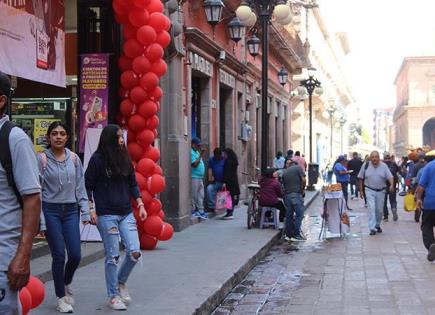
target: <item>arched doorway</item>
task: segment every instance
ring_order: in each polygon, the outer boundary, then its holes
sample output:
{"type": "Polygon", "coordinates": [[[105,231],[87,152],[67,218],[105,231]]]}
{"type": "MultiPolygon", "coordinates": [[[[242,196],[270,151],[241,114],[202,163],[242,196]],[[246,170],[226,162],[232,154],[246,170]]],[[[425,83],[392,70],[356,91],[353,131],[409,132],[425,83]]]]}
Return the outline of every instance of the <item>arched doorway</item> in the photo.
{"type": "Polygon", "coordinates": [[[423,145],[427,145],[431,147],[430,148],[434,149],[435,147],[435,118],[432,118],[427,121],[426,122],[423,127],[423,145]]]}

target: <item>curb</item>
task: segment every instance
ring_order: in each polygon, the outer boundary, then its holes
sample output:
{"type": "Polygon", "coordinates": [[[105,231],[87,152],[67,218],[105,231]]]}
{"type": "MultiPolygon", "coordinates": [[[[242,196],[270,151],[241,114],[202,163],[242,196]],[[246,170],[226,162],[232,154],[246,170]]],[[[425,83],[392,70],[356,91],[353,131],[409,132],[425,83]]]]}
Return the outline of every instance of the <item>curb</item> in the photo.
{"type": "MultiPolygon", "coordinates": [[[[265,246],[264,246],[252,257],[238,270],[234,274],[213,294],[194,311],[193,315],[204,315],[211,314],[219,305],[238,283],[240,283],[259,261],[265,257],[270,250],[281,238],[281,232],[277,232],[265,246]]],[[[316,193],[303,205],[307,208],[311,205],[314,200],[318,197],[320,191],[316,191],[316,193]]]]}

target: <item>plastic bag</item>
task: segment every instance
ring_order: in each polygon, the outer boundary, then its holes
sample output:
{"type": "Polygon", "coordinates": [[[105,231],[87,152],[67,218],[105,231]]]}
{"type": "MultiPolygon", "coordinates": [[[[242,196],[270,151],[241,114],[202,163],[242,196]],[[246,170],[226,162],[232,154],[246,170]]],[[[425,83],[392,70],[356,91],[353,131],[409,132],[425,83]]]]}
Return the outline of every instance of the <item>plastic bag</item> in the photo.
{"type": "Polygon", "coordinates": [[[216,202],[215,209],[217,210],[221,210],[232,209],[232,201],[231,196],[229,191],[224,188],[224,189],[218,192],[216,196],[216,202]]]}
{"type": "Polygon", "coordinates": [[[404,199],[404,210],[409,212],[414,211],[416,211],[416,203],[414,198],[414,194],[412,193],[407,193],[404,199]]]}

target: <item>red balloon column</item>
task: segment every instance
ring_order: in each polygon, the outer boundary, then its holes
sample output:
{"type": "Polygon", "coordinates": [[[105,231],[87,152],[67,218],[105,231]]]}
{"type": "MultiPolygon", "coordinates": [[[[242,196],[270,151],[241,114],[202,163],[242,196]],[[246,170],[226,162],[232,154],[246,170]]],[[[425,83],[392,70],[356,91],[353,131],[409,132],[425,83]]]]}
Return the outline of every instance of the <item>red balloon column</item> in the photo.
{"type": "Polygon", "coordinates": [[[25,315],[29,313],[31,309],[35,309],[43,302],[45,295],[45,289],[44,285],[40,279],[34,276],[30,276],[29,281],[25,287],[20,290],[19,297],[21,303],[22,309],[22,313],[25,315]]]}
{"type": "Polygon", "coordinates": [[[164,6],[160,0],[113,0],[112,4],[115,14],[116,21],[122,25],[124,42],[123,47],[123,54],[119,59],[118,66],[121,71],[119,95],[122,99],[117,122],[128,131],[128,150],[135,166],[137,180],[148,217],[144,222],[140,221],[137,208],[134,202],[134,214],[137,220],[141,248],[150,250],[156,248],[158,240],[165,241],[169,240],[173,234],[173,229],[171,225],[163,221],[165,216],[160,201],[155,197],[165,189],[165,181],[161,169],[157,164],[160,158],[160,151],[152,145],[157,135],[159,120],[157,114],[160,108],[159,101],[163,94],[162,90],[159,86],[159,79],[167,72],[167,65],[163,58],[165,48],[169,45],[171,37],[168,32],[171,26],[170,19],[163,14],[164,6]]]}

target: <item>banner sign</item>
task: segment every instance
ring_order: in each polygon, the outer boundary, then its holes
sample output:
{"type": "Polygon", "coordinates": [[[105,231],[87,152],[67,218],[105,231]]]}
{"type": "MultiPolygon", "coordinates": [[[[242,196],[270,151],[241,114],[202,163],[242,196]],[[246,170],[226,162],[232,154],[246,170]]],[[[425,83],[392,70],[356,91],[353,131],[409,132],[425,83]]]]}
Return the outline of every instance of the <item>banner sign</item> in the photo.
{"type": "Polygon", "coordinates": [[[65,32],[64,19],[65,11],[64,0],[0,0],[0,71],[4,72],[10,75],[24,78],[35,81],[63,87],[66,85],[65,64],[65,32]]]}
{"type": "Polygon", "coordinates": [[[34,148],[36,152],[43,152],[45,149],[47,144],[47,140],[46,135],[50,124],[56,121],[60,121],[60,119],[34,119],[34,129],[33,133],[34,137],[34,148]]]}
{"type": "Polygon", "coordinates": [[[87,128],[104,128],[107,124],[108,102],[109,64],[109,58],[108,54],[85,54],[81,55],[80,108],[80,138],[79,151],[83,154],[85,147],[87,128]]]}

